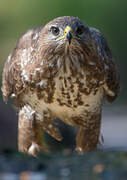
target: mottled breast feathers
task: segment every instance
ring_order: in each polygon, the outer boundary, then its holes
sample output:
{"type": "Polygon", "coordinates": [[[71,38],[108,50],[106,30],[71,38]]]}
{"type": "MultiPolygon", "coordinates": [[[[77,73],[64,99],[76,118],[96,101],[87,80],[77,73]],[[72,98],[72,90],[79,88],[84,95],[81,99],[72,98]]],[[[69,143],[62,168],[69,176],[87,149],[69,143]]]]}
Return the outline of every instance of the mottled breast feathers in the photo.
{"type": "Polygon", "coordinates": [[[78,130],[76,138],[76,151],[81,154],[84,152],[96,149],[99,139],[100,131],[102,106],[105,99],[111,102],[116,98],[120,88],[119,85],[119,78],[115,63],[112,56],[111,52],[105,39],[101,32],[94,28],[90,28],[83,22],[79,18],[70,16],[65,16],[54,19],[43,27],[32,29],[23,34],[19,40],[12,54],[8,58],[5,64],[3,72],[2,85],[3,98],[6,102],[9,97],[14,98],[19,111],[18,135],[19,149],[22,152],[36,156],[38,152],[46,151],[45,143],[40,140],[45,131],[57,140],[61,140],[62,137],[55,122],[54,122],[57,117],[65,123],[72,126],[76,126],[78,130]]]}
{"type": "MultiPolygon", "coordinates": [[[[18,42],[16,47],[13,52],[8,58],[5,64],[3,75],[2,90],[4,99],[7,100],[10,96],[14,97],[20,94],[28,85],[35,87],[41,87],[40,85],[46,83],[47,80],[45,79],[55,76],[58,70],[55,66],[60,68],[61,64],[58,61],[60,53],[61,56],[62,48],[58,55],[55,54],[56,47],[51,48],[51,44],[41,43],[43,39],[42,36],[46,37],[44,28],[40,27],[38,28],[29,30],[23,35],[21,37],[18,42]],[[41,81],[42,79],[46,81],[41,81]]],[[[110,96],[105,90],[106,96],[108,101],[111,102],[115,99],[119,91],[119,79],[117,70],[114,62],[112,56],[111,52],[103,35],[97,29],[93,28],[89,28],[90,36],[92,40],[89,45],[89,40],[86,44],[86,49],[84,45],[84,50],[87,61],[86,60],[87,65],[86,66],[90,67],[92,72],[92,76],[98,76],[102,84],[106,83],[107,87],[114,93],[114,96],[110,96]],[[87,54],[87,48],[89,52],[87,54]],[[97,73],[93,72],[97,71],[97,73]]]]}

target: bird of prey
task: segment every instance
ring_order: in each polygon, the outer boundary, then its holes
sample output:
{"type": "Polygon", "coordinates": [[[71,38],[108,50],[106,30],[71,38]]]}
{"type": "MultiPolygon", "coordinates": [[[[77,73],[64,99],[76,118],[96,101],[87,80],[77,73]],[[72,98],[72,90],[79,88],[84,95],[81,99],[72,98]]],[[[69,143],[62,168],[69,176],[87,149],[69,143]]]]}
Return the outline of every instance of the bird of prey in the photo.
{"type": "Polygon", "coordinates": [[[58,118],[69,125],[77,127],[76,146],[76,151],[81,154],[96,149],[99,141],[101,118],[101,114],[102,106],[105,100],[112,102],[116,98],[119,91],[119,79],[117,70],[112,55],[105,38],[99,30],[89,27],[77,17],[67,16],[63,17],[59,17],[49,22],[45,26],[29,30],[24,34],[22,35],[17,43],[16,47],[6,61],[3,72],[2,89],[4,101],[7,102],[8,98],[13,98],[17,107],[19,112],[18,117],[18,141],[19,151],[36,156],[39,152],[43,152],[47,151],[47,147],[42,140],[43,133],[46,132],[54,138],[59,141],[62,139],[59,129],[55,123],[55,119],[58,118]]]}

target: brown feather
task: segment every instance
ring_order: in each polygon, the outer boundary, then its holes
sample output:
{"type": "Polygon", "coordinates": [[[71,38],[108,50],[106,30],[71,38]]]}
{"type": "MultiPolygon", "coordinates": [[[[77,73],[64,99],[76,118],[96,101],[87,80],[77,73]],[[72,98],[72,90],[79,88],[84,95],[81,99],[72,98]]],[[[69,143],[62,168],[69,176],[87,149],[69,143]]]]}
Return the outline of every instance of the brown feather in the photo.
{"type": "Polygon", "coordinates": [[[118,74],[111,52],[103,35],[97,30],[93,28],[90,28],[78,18],[69,16],[65,16],[54,19],[43,27],[32,29],[26,32],[19,40],[16,47],[11,55],[6,62],[4,67],[3,74],[2,87],[3,97],[6,102],[9,97],[15,98],[15,103],[19,110],[19,150],[26,153],[34,155],[41,151],[45,151],[46,149],[45,143],[41,141],[42,131],[45,131],[57,140],[61,140],[62,137],[54,122],[54,118],[59,118],[66,123],[79,128],[76,140],[76,148],[79,153],[92,150],[96,148],[99,141],[100,128],[101,122],[101,111],[102,105],[106,96],[108,101],[113,101],[116,97],[119,91],[119,83],[118,74]],[[69,45],[66,39],[57,40],[64,35],[64,30],[66,26],[71,26],[74,32],[73,37],[69,45]],[[59,29],[59,33],[58,37],[52,34],[51,26],[57,26],[59,29]],[[81,24],[83,27],[83,34],[78,34],[77,29],[81,24]]]}

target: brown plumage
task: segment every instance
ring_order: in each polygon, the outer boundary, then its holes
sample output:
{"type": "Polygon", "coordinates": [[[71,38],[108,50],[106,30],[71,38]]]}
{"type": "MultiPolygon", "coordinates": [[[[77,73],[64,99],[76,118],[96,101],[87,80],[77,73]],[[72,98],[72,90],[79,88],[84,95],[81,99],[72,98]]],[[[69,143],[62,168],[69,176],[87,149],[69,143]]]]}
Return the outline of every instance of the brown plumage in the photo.
{"type": "Polygon", "coordinates": [[[64,16],[66,17],[60,17],[53,20],[43,27],[29,30],[20,38],[15,49],[6,62],[3,72],[3,78],[2,87],[3,97],[6,102],[10,96],[15,99],[15,103],[19,110],[19,134],[18,139],[20,152],[31,154],[35,156],[38,152],[47,150],[45,143],[41,141],[44,130],[57,140],[61,140],[62,138],[59,131],[54,122],[55,118],[59,118],[66,123],[72,126],[76,126],[79,130],[76,139],[76,148],[77,152],[82,153],[86,151],[94,150],[97,146],[99,139],[101,119],[101,113],[102,105],[105,99],[111,102],[116,98],[119,91],[119,84],[118,75],[111,52],[103,35],[96,29],[90,28],[77,17],[64,16]]]}

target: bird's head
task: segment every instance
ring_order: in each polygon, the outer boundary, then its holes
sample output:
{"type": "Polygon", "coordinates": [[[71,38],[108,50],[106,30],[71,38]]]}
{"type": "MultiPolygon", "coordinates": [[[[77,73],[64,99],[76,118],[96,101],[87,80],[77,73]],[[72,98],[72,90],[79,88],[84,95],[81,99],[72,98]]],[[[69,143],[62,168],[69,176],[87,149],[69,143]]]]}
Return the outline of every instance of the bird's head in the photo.
{"type": "Polygon", "coordinates": [[[84,44],[88,44],[90,41],[90,36],[89,27],[84,23],[77,17],[67,16],[63,16],[65,17],[60,17],[55,19],[51,21],[44,27],[42,35],[43,35],[42,40],[45,45],[47,45],[47,47],[46,48],[50,51],[56,52],[60,51],[64,53],[66,49],[67,51],[69,50],[73,51],[74,50],[79,49],[79,54],[82,47],[84,44]]]}

